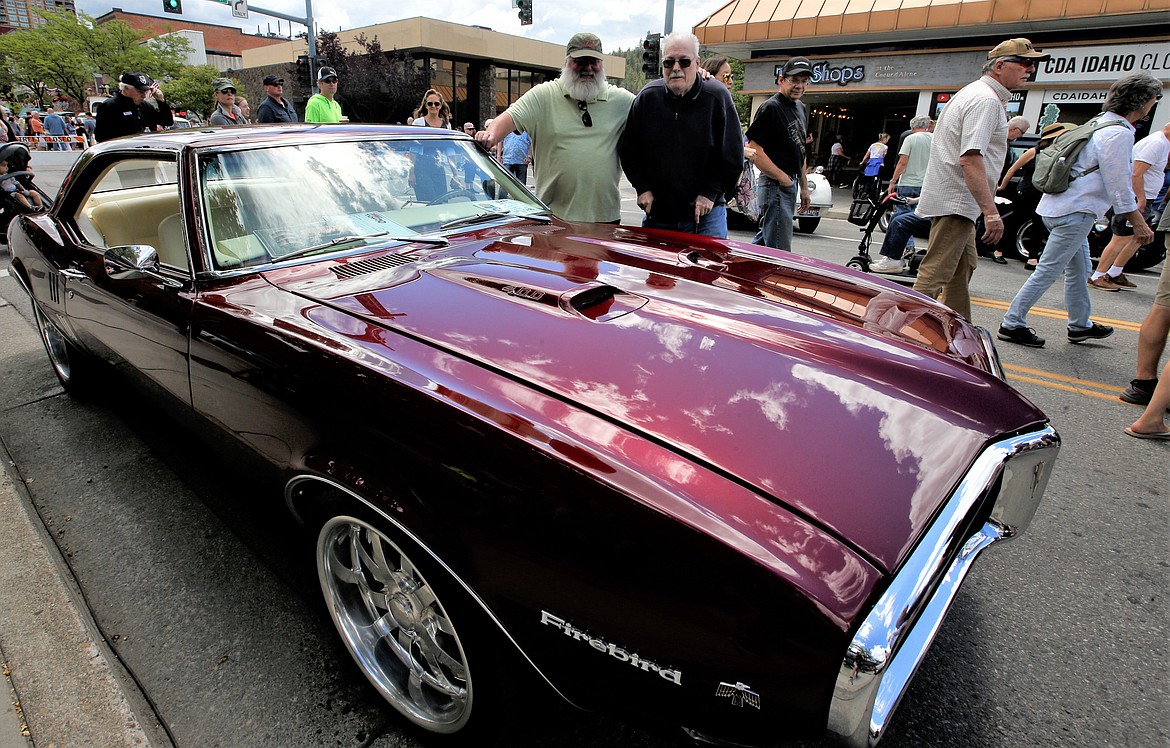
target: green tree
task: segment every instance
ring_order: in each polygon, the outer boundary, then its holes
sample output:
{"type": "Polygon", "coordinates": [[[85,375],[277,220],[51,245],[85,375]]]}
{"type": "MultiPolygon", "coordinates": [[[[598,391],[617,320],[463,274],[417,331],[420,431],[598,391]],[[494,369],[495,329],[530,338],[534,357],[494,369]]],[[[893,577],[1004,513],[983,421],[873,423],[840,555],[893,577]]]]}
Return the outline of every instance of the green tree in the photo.
{"type": "Polygon", "coordinates": [[[369,39],[363,33],[354,38],[361,51],[349,51],[342,46],[336,33],[326,32],[318,35],[317,46],[320,65],[328,65],[337,71],[340,83],[337,99],[342,106],[343,112],[352,122],[385,122],[406,121],[428,86],[426,72],[416,65],[411,55],[397,52],[384,52],[378,38],[369,39]]]}
{"type": "Polygon", "coordinates": [[[751,96],[740,93],[744,80],[744,67],[742,61],[732,58],[728,58],[728,62],[732,69],[733,75],[733,83],[732,98],[741,121],[745,127],[750,124],[751,104],[751,96]]]}
{"type": "MultiPolygon", "coordinates": [[[[160,86],[173,110],[192,110],[205,119],[209,117],[215,106],[215,97],[213,91],[213,80],[224,76],[214,67],[209,65],[187,66],[180,69],[177,76],[160,86]]],[[[239,83],[235,80],[237,90],[243,90],[239,83]]]]}
{"type": "Polygon", "coordinates": [[[0,52],[5,58],[14,81],[27,87],[42,105],[48,88],[56,88],[69,98],[81,104],[96,75],[105,75],[115,80],[127,71],[142,72],[161,79],[177,74],[190,47],[186,39],[180,36],[163,36],[143,45],[142,34],[123,22],[113,22],[96,27],[89,16],[37,10],[38,15],[44,20],[44,25],[14,31],[0,37],[0,52]]]}
{"type": "Polygon", "coordinates": [[[622,49],[616,50],[611,54],[626,58],[625,75],[619,86],[636,94],[647,83],[647,77],[642,68],[643,62],[642,55],[644,50],[640,47],[627,50],[622,49]]]}

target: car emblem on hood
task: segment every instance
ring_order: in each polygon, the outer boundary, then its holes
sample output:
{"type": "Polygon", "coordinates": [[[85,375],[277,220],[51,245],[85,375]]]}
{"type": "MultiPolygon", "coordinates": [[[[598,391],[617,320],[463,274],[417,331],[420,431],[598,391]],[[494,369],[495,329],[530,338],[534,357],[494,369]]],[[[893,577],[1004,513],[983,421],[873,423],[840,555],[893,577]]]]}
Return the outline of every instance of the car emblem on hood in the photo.
{"type": "Polygon", "coordinates": [[[733,684],[722,682],[718,686],[716,692],[716,697],[729,698],[733,706],[743,707],[745,704],[758,710],[762,707],[759,694],[750,690],[750,687],[740,681],[733,684]]]}

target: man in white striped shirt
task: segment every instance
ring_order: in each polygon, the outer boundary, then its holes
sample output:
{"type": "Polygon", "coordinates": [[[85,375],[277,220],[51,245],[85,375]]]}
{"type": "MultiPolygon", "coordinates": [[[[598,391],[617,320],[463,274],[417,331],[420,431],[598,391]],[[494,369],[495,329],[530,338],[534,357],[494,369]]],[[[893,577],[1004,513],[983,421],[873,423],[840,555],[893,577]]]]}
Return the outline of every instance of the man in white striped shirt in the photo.
{"type": "Polygon", "coordinates": [[[1038,61],[1047,59],[1049,55],[1036,50],[1028,39],[1016,38],[997,45],[989,54],[980,79],[960,90],[945,107],[937,122],[917,213],[932,220],[928,249],[919,269],[914,289],[943,302],[970,320],[971,308],[968,285],[977,263],[975,221],[982,213],[985,223],[984,241],[992,246],[1003,236],[1004,226],[994,201],[995,188],[1007,149],[1007,125],[1006,106],[1012,90],[1020,88],[1028,81],[1038,61]]]}

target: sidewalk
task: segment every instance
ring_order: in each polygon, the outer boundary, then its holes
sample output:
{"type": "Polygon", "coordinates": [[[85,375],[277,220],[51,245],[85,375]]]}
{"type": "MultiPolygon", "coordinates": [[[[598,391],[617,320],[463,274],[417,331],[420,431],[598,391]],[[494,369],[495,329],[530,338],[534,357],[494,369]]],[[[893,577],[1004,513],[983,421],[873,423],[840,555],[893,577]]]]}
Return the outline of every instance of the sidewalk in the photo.
{"type": "MultiPolygon", "coordinates": [[[[0,662],[4,663],[0,703],[0,748],[63,746],[140,747],[170,745],[154,725],[155,716],[103,640],[59,551],[30,502],[5,446],[0,442],[0,575],[0,662]],[[150,721],[145,729],[139,723],[139,716],[150,721]]],[[[40,347],[39,337],[4,296],[0,294],[0,335],[5,341],[5,355],[19,355],[40,347]]],[[[11,296],[12,282],[6,279],[5,291],[11,296]]],[[[6,254],[2,269],[7,272],[6,254]]]]}

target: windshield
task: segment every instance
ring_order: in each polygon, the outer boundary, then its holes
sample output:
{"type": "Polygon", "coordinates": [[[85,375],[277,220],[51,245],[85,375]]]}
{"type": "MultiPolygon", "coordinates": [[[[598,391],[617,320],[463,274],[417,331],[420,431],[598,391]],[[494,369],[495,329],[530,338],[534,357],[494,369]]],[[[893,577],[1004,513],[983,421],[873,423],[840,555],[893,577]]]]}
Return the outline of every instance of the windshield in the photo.
{"type": "Polygon", "coordinates": [[[417,235],[451,235],[486,222],[547,214],[547,210],[503,168],[466,140],[422,139],[313,143],[206,154],[199,162],[201,195],[215,267],[225,269],[265,264],[288,257],[408,239],[417,235]]]}

